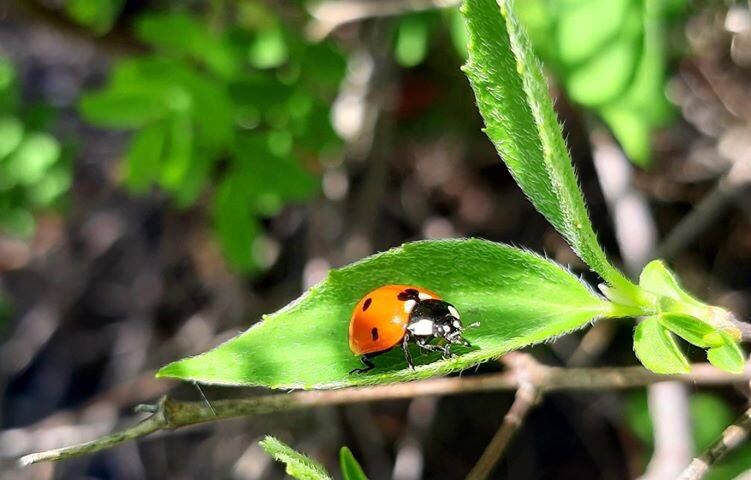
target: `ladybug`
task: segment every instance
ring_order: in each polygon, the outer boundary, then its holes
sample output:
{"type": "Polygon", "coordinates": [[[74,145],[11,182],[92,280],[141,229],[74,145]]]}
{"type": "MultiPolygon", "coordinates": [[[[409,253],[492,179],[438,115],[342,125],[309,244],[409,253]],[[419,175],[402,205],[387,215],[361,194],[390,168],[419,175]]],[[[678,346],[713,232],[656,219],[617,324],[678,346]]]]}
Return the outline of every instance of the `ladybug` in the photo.
{"type": "Polygon", "coordinates": [[[452,356],[450,348],[452,344],[472,346],[462,335],[462,325],[459,313],[454,306],[442,300],[436,293],[420,287],[405,285],[384,285],[365,295],[357,304],[353,312],[349,327],[349,345],[352,352],[359,356],[365,367],[354,369],[350,373],[363,373],[375,368],[371,358],[400,345],[410,370],[415,368],[407,345],[411,340],[421,349],[432,352],[441,350],[444,358],[452,356]],[[443,339],[442,343],[437,345],[428,343],[434,339],[443,339]]]}

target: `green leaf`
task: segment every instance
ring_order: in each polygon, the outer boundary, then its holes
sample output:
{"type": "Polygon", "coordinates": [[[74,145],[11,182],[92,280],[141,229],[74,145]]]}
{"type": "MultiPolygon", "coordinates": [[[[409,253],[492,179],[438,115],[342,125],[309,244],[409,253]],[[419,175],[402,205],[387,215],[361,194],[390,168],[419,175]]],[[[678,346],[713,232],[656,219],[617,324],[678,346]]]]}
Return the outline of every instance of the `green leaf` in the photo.
{"type": "Polygon", "coordinates": [[[340,467],[343,479],[346,480],[368,480],[360,465],[357,461],[348,447],[344,446],[340,449],[340,467]]]}
{"type": "Polygon", "coordinates": [[[238,61],[229,45],[211,33],[207,24],[185,13],[171,12],[169,13],[150,13],[139,16],[136,26],[137,35],[139,39],[169,54],[180,56],[185,56],[201,61],[215,73],[224,79],[235,74],[238,68],[238,61]]]}
{"type": "Polygon", "coordinates": [[[395,49],[395,55],[399,64],[404,67],[413,67],[420,64],[425,58],[428,48],[428,41],[429,31],[427,21],[422,15],[411,15],[401,19],[398,28],[395,49]]]}
{"type": "Polygon", "coordinates": [[[249,189],[242,183],[242,178],[235,175],[229,175],[221,182],[214,199],[214,216],[215,228],[225,257],[234,268],[243,272],[251,271],[258,268],[252,253],[253,244],[260,231],[260,227],[250,211],[249,189]]]}
{"type": "Polygon", "coordinates": [[[249,49],[248,56],[251,65],[259,69],[264,69],[278,67],[287,61],[289,54],[283,31],[280,26],[275,26],[258,33],[259,34],[249,49]]]}
{"type": "Polygon", "coordinates": [[[162,368],[156,375],[224,385],[260,385],[275,388],[328,388],[418,379],[465,369],[519,348],[544,341],[582,327],[592,320],[609,313],[611,305],[594,293],[576,277],[560,266],[531,252],[483,240],[469,239],[414,242],[362,260],[350,266],[331,272],[327,279],[281,310],[270,315],[239,336],[204,354],[172,363],[162,368]],[[474,348],[457,350],[459,356],[443,360],[436,354],[424,355],[413,348],[416,371],[407,370],[402,352],[395,349],[376,358],[377,368],[367,374],[353,375],[347,373],[361,364],[348,347],[348,327],[353,307],[369,291],[386,284],[413,284],[435,291],[458,308],[466,325],[480,321],[479,328],[469,328],[464,332],[474,348]]]}
{"type": "Polygon", "coordinates": [[[129,188],[138,192],[143,192],[158,178],[161,167],[163,151],[166,140],[166,132],[162,122],[155,122],[136,133],[131,141],[126,157],[127,161],[126,166],[125,181],[129,188]]]}
{"type": "Polygon", "coordinates": [[[500,8],[495,0],[465,0],[462,10],[466,18],[469,32],[469,60],[464,68],[474,89],[479,109],[485,121],[486,132],[517,182],[535,206],[565,238],[583,260],[612,286],[635,302],[641,302],[640,290],[608,261],[598,242],[589,218],[566,145],[549,95],[540,64],[532,52],[526,36],[517,21],[509,1],[500,0],[500,8]]]}
{"type": "Polygon", "coordinates": [[[72,19],[81,24],[92,29],[96,34],[103,34],[110,30],[114,22],[121,11],[125,0],[66,0],[65,5],[66,12],[72,19]]]}
{"type": "Polygon", "coordinates": [[[27,135],[17,149],[6,161],[5,169],[8,175],[20,184],[27,185],[32,185],[40,181],[51,166],[57,162],[61,152],[60,146],[56,139],[49,134],[36,132],[27,135]]]}
{"type": "Polygon", "coordinates": [[[322,466],[307,456],[296,451],[272,436],[267,436],[263,441],[259,442],[260,446],[270,455],[276,460],[286,464],[286,473],[295,479],[304,480],[330,480],[330,476],[322,466]]]}
{"type": "Polygon", "coordinates": [[[79,112],[86,121],[101,127],[123,129],[140,128],[164,116],[168,109],[165,103],[162,90],[154,90],[151,85],[134,85],[128,88],[110,88],[97,92],[86,93],[79,102],[79,112]]]}
{"type": "Polygon", "coordinates": [[[710,348],[707,353],[707,358],[712,365],[719,369],[733,373],[743,373],[745,366],[745,354],[733,338],[725,332],[720,332],[724,342],[721,346],[710,348]]]}
{"type": "Polygon", "coordinates": [[[692,344],[703,348],[716,347],[723,344],[722,338],[715,328],[708,324],[692,316],[678,313],[664,313],[657,316],[660,322],[665,328],[692,344]]]}
{"type": "Polygon", "coordinates": [[[670,271],[662,260],[653,260],[645,266],[640,275],[639,286],[646,291],[661,296],[674,299],[678,301],[699,307],[707,306],[685,291],[680,285],[674,273],[670,271]]]}
{"type": "Polygon", "coordinates": [[[2,117],[0,120],[0,161],[16,149],[22,142],[24,134],[24,126],[16,117],[2,117]]]}
{"type": "Polygon", "coordinates": [[[671,374],[686,373],[690,371],[690,367],[688,361],[677,345],[671,333],[661,325],[658,318],[653,316],[644,319],[637,325],[634,335],[634,350],[637,357],[646,368],[660,374],[671,374]]]}

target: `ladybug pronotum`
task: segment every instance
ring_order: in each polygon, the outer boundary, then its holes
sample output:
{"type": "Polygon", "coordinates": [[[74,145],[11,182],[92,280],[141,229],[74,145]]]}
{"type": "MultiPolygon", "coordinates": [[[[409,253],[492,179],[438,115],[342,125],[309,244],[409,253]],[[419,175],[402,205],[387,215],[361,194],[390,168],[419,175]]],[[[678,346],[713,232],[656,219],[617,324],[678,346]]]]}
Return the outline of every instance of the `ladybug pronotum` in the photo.
{"type": "Polygon", "coordinates": [[[363,373],[375,368],[372,358],[401,344],[406,361],[410,369],[415,369],[407,344],[413,342],[422,349],[430,352],[441,351],[444,358],[452,356],[451,345],[457,344],[470,347],[469,342],[461,336],[463,329],[459,313],[454,306],[442,300],[436,293],[420,287],[405,285],[385,285],[365,295],[357,304],[353,312],[349,327],[349,343],[351,351],[360,358],[365,367],[354,369],[349,373],[363,373]],[[432,339],[442,339],[441,344],[429,344],[432,339]]]}

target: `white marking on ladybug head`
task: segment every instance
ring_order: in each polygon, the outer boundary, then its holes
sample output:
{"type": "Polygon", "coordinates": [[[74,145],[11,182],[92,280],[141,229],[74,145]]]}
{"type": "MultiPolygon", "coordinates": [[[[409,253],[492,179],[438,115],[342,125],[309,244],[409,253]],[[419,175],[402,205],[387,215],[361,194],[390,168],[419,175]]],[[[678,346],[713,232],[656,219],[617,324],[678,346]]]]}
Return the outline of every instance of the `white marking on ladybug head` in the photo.
{"type": "Polygon", "coordinates": [[[451,331],[451,327],[448,325],[443,325],[442,329],[443,329],[444,332],[449,333],[447,332],[451,331]]]}
{"type": "Polygon", "coordinates": [[[458,320],[454,320],[452,323],[453,327],[458,330],[461,330],[462,328],[461,324],[458,320]]]}
{"type": "Polygon", "coordinates": [[[428,319],[422,319],[418,321],[410,324],[409,323],[408,329],[413,335],[418,336],[429,336],[433,334],[434,322],[428,319]]]}
{"type": "Polygon", "coordinates": [[[448,309],[449,311],[452,316],[458,319],[460,319],[461,318],[459,313],[456,308],[450,305],[449,304],[448,309]]]}
{"type": "Polygon", "coordinates": [[[404,302],[404,309],[405,313],[410,314],[415,306],[417,302],[415,300],[411,299],[404,302]]]}
{"type": "Polygon", "coordinates": [[[423,292],[419,292],[418,297],[421,300],[426,300],[434,298],[432,296],[428,294],[423,292]]]}

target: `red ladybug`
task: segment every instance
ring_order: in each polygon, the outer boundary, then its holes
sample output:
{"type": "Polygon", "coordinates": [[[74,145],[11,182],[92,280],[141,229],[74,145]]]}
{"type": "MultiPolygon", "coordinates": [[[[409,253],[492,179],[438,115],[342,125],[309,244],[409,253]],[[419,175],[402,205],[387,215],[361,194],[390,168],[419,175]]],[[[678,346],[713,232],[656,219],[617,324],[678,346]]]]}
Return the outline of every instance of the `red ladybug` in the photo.
{"type": "Polygon", "coordinates": [[[375,356],[390,350],[400,344],[409,368],[415,369],[408,348],[408,342],[413,341],[421,348],[428,351],[442,351],[444,358],[452,355],[450,348],[452,344],[470,346],[469,342],[462,337],[462,326],[459,313],[454,306],[442,300],[436,293],[420,287],[404,285],[385,285],[370,292],[359,301],[352,314],[349,329],[349,344],[352,352],[359,356],[365,367],[352,370],[350,373],[364,373],[376,367],[371,360],[375,356]],[[428,344],[434,338],[445,340],[441,345],[428,344]]]}

